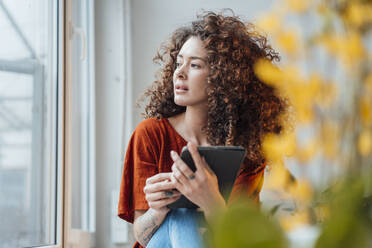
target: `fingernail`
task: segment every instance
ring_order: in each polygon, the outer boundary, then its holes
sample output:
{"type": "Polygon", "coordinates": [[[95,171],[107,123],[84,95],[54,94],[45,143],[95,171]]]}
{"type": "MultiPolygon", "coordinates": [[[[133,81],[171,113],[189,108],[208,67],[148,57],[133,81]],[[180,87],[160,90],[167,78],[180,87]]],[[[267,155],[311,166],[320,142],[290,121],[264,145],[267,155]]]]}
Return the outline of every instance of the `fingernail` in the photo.
{"type": "Polygon", "coordinates": [[[172,149],[170,153],[172,158],[174,159],[176,155],[176,154],[172,149]]]}

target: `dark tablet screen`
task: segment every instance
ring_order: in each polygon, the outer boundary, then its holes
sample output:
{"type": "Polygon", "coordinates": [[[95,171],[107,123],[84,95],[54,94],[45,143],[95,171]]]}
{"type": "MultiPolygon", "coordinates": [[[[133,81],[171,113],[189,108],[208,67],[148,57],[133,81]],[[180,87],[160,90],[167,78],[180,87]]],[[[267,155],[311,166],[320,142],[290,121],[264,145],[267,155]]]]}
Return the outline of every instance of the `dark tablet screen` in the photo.
{"type": "MultiPolygon", "coordinates": [[[[199,147],[197,148],[201,156],[203,156],[208,164],[217,176],[220,191],[223,196],[225,200],[227,200],[231,192],[235,180],[245,156],[246,152],[244,148],[237,146],[205,146],[203,147],[199,147]]],[[[167,206],[173,208],[198,208],[198,206],[194,204],[185,197],[181,196],[177,201],[167,206]]],[[[182,160],[194,171],[197,170],[190,154],[186,146],[182,149],[181,156],[182,160]]]]}

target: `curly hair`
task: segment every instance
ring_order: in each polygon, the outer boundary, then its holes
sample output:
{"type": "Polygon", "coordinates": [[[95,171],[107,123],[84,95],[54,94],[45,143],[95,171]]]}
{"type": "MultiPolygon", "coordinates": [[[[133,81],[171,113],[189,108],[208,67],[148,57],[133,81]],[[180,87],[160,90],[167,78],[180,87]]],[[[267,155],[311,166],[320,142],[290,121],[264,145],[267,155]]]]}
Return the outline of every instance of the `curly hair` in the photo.
{"type": "Polygon", "coordinates": [[[185,111],[186,107],[174,104],[173,75],[176,68],[176,58],[183,44],[191,37],[198,37],[202,40],[207,52],[207,62],[210,68],[207,83],[206,90],[208,97],[208,119],[207,124],[203,129],[209,143],[213,145],[235,145],[244,147],[247,151],[244,170],[252,171],[265,164],[265,158],[262,151],[261,146],[263,136],[268,133],[280,133],[282,127],[280,116],[286,109],[286,101],[279,96],[274,88],[262,82],[256,75],[254,71],[254,64],[260,59],[266,59],[272,62],[280,60],[279,54],[268,45],[266,37],[258,33],[252,23],[243,23],[236,15],[228,16],[221,13],[203,12],[191,25],[179,28],[171,35],[170,39],[163,43],[154,58],[154,62],[161,66],[157,78],[145,92],[140,100],[148,99],[145,108],[144,118],[169,118],[185,111]]]}

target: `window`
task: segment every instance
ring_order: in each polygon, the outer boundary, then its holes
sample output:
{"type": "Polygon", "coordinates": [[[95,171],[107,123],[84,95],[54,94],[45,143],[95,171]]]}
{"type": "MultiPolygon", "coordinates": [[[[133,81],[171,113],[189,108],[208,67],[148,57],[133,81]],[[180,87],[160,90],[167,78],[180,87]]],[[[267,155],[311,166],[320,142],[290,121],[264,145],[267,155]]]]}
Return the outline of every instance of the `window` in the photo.
{"type": "Polygon", "coordinates": [[[93,2],[86,0],[16,0],[0,0],[0,189],[0,247],[36,247],[45,246],[61,247],[63,243],[87,247],[95,245],[91,234],[95,232],[95,164],[94,89],[93,2]]]}
{"type": "Polygon", "coordinates": [[[59,19],[61,10],[59,1],[43,0],[1,0],[0,5],[0,153],[0,243],[2,247],[22,247],[52,245],[60,242],[61,227],[61,187],[62,175],[60,167],[61,152],[60,141],[58,137],[58,126],[60,126],[59,110],[60,80],[59,60],[61,32],[59,19]]]}

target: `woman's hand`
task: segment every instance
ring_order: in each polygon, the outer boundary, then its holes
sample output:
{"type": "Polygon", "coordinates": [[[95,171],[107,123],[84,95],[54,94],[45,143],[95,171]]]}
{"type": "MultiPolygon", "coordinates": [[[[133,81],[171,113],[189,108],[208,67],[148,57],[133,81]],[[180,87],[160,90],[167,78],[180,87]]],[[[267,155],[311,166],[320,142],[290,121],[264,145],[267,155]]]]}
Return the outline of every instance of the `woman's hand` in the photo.
{"type": "Polygon", "coordinates": [[[201,157],[195,145],[190,142],[187,145],[197,170],[194,173],[176,152],[172,151],[171,156],[174,162],[172,169],[173,174],[172,174],[171,178],[178,191],[180,192],[191,201],[199,206],[207,216],[208,215],[217,208],[224,208],[226,204],[219,190],[217,177],[206,162],[204,158],[201,157]]]}
{"type": "Polygon", "coordinates": [[[146,186],[144,187],[144,191],[149,207],[157,212],[164,214],[168,213],[169,209],[167,205],[177,200],[181,195],[179,191],[175,190],[175,186],[173,182],[171,182],[171,177],[172,173],[160,173],[151,177],[146,180],[146,186]]]}

